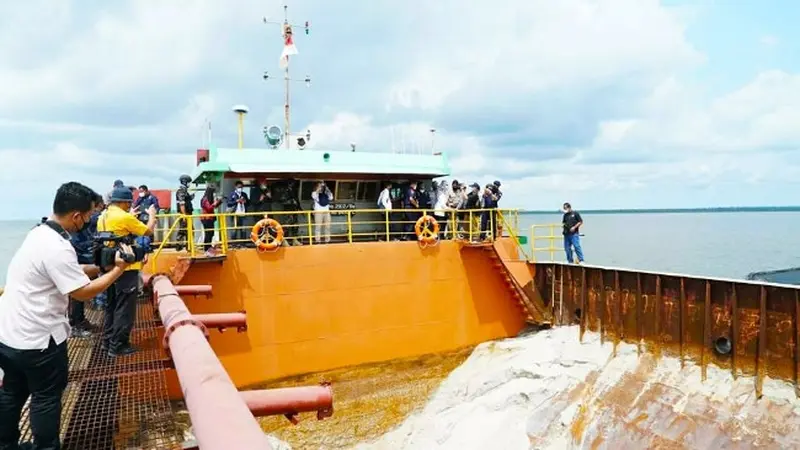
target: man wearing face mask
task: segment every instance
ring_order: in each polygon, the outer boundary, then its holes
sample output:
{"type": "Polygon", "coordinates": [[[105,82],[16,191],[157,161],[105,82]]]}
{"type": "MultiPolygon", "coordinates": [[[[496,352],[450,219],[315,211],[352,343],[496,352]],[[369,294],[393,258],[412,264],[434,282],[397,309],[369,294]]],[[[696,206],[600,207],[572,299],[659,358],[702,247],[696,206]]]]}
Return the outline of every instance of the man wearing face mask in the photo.
{"type": "MultiPolygon", "coordinates": [[[[109,356],[113,357],[133,353],[137,350],[130,344],[130,335],[135,317],[138,292],[139,273],[142,267],[142,262],[137,262],[130,265],[122,276],[114,283],[113,288],[108,296],[108,301],[105,311],[103,335],[103,345],[109,356]]],[[[130,212],[133,199],[131,192],[125,188],[116,188],[112,193],[109,206],[98,220],[98,232],[112,232],[115,236],[132,238],[136,236],[152,236],[156,223],[156,213],[155,206],[151,205],[147,211],[149,218],[146,225],[141,222],[130,212]]]]}
{"type": "MultiPolygon", "coordinates": [[[[103,208],[103,200],[98,194],[94,200],[94,208],[89,223],[76,233],[71,235],[70,241],[77,255],[78,264],[87,265],[93,264],[94,257],[92,252],[94,239],[97,229],[97,224],[99,216],[103,208]]],[[[85,302],[74,300],[70,300],[69,311],[69,321],[72,336],[81,338],[90,336],[93,327],[87,319],[85,315],[85,302]]]]}
{"type": "Polygon", "coordinates": [[[247,245],[250,231],[247,228],[246,213],[250,204],[250,200],[244,190],[244,185],[242,181],[236,181],[234,190],[228,197],[227,202],[228,212],[234,215],[232,218],[232,227],[231,244],[235,247],[242,247],[247,245]]]}
{"type": "MultiPolygon", "coordinates": [[[[0,300],[0,368],[5,373],[0,391],[0,449],[30,448],[43,449],[59,449],[61,444],[59,437],[62,395],[67,385],[68,371],[67,336],[70,332],[67,316],[68,300],[88,301],[107,288],[122,275],[127,265],[120,256],[116,256],[116,267],[108,267],[102,276],[97,266],[80,266],[74,247],[70,243],[70,235],[78,232],[89,224],[93,206],[99,195],[81,183],[72,182],[61,185],[56,194],[53,205],[53,214],[49,220],[29,232],[11,260],[7,273],[5,290],[0,300]],[[25,443],[18,447],[20,437],[19,424],[23,407],[30,397],[30,420],[34,444],[25,443]]],[[[130,252],[130,247],[122,246],[124,252],[130,252]]]]}
{"type": "Polygon", "coordinates": [[[155,207],[156,211],[160,211],[160,206],[157,198],[151,193],[146,185],[140,185],[136,193],[136,199],[134,200],[133,207],[137,212],[139,220],[144,223],[148,223],[149,217],[147,211],[152,204],[155,207]]]}
{"type": "Polygon", "coordinates": [[[262,180],[258,186],[251,187],[250,194],[250,199],[252,207],[252,211],[257,212],[268,212],[272,211],[272,194],[266,180],[262,180]]]}

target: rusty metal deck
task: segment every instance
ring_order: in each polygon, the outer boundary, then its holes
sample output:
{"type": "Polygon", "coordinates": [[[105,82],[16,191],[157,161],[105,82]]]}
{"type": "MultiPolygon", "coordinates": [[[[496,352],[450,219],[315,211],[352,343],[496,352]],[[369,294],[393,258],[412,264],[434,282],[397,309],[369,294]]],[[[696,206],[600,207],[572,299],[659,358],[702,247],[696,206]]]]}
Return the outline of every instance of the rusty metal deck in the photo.
{"type": "Polygon", "coordinates": [[[557,325],[580,324],[582,334],[586,330],[600,332],[603,338],[634,343],[643,351],[650,351],[657,355],[666,352],[680,358],[682,363],[692,361],[700,365],[703,378],[709,363],[730,370],[734,376],[745,375],[754,376],[756,395],[761,397],[764,377],[794,382],[796,395],[800,396],[800,345],[800,286],[695,277],[676,274],[663,274],[586,265],[550,263],[534,263],[536,289],[550,309],[557,325]],[[728,354],[715,351],[715,343],[726,342],[732,347],[728,354]]]}
{"type": "MultiPolygon", "coordinates": [[[[94,333],[92,337],[82,339],[70,338],[68,342],[69,366],[69,382],[63,397],[61,432],[63,449],[85,450],[128,449],[162,449],[179,447],[183,440],[183,434],[176,424],[175,416],[168,398],[165,371],[170,362],[160,344],[163,331],[150,301],[142,299],[138,304],[136,321],[131,337],[132,344],[140,349],[136,354],[110,359],[100,345],[100,332],[94,333]]],[[[87,309],[86,316],[98,329],[102,327],[103,312],[87,309]]],[[[23,409],[22,440],[30,440],[30,426],[28,420],[28,405],[23,409]]]]}

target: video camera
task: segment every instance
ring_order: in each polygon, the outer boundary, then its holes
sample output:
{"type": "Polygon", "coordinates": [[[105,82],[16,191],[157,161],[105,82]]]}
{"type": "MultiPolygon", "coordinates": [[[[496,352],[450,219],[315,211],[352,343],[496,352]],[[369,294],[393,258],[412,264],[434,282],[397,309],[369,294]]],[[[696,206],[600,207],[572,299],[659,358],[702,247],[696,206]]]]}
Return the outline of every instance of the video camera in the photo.
{"type": "Polygon", "coordinates": [[[115,265],[116,256],[119,252],[123,260],[128,263],[141,262],[149,250],[135,243],[132,236],[118,236],[110,232],[100,232],[94,235],[93,240],[92,254],[95,265],[101,268],[101,270],[115,265]],[[132,253],[121,252],[120,244],[126,244],[131,247],[132,253]]]}

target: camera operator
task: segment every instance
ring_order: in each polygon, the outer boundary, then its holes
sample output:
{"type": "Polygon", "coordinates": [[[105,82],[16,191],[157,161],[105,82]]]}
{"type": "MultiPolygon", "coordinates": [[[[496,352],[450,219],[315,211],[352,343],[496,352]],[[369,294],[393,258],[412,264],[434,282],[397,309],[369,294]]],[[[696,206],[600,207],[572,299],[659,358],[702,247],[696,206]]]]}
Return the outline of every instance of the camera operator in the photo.
{"type": "MultiPolygon", "coordinates": [[[[30,396],[30,420],[33,437],[33,449],[60,449],[61,398],[68,381],[67,337],[70,331],[67,316],[69,300],[88,301],[107,288],[122,275],[127,264],[121,254],[115,254],[114,265],[106,268],[107,272],[95,279],[89,277],[100,274],[97,266],[81,266],[70,240],[70,233],[77,233],[89,224],[97,193],[80,183],[71,182],[61,185],[55,196],[52,217],[45,223],[32,229],[25,238],[9,264],[6,287],[0,302],[0,368],[4,373],[3,385],[0,389],[0,449],[18,448],[21,410],[30,396]]],[[[122,246],[123,253],[131,250],[126,246],[122,246]]]]}
{"type": "MultiPolygon", "coordinates": [[[[114,283],[113,288],[108,296],[108,302],[104,314],[103,345],[111,357],[132,354],[137,350],[130,344],[130,335],[135,317],[138,290],[139,272],[143,266],[140,260],[130,265],[122,276],[114,283]]],[[[151,205],[147,211],[149,217],[146,225],[139,221],[137,217],[129,212],[133,201],[132,193],[127,188],[115,188],[112,193],[109,206],[101,216],[98,222],[98,232],[109,232],[118,237],[127,238],[130,245],[134,236],[152,236],[156,223],[156,213],[155,206],[151,205]]]]}

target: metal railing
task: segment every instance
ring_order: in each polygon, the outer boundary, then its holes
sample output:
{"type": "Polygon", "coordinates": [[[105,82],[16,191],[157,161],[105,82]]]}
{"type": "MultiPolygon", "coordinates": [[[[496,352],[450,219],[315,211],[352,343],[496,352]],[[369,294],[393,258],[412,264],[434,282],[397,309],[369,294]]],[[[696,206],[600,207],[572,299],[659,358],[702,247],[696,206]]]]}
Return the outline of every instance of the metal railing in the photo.
{"type": "Polygon", "coordinates": [[[557,252],[563,253],[563,245],[556,246],[557,241],[559,244],[563,241],[562,228],[562,224],[558,223],[552,223],[548,224],[535,224],[530,226],[530,245],[531,261],[537,262],[537,253],[549,253],[549,260],[546,262],[556,262],[555,256],[557,252]],[[547,247],[538,247],[537,242],[545,241],[547,247]],[[543,230],[546,232],[537,234],[537,230],[543,230]]]}
{"type": "Polygon", "coordinates": [[[440,239],[456,239],[474,241],[496,239],[491,230],[502,224],[499,235],[516,237],[519,233],[519,211],[515,209],[500,209],[452,210],[442,211],[444,217],[434,210],[404,210],[360,209],[361,210],[330,210],[330,234],[322,222],[326,215],[311,211],[282,211],[235,213],[216,213],[212,215],[196,215],[167,214],[159,215],[153,245],[156,249],[148,259],[155,269],[156,260],[166,248],[186,248],[190,257],[196,257],[205,251],[204,236],[206,232],[212,233],[212,246],[217,249],[219,255],[225,255],[232,248],[254,246],[250,236],[254,225],[263,218],[271,218],[280,223],[284,233],[284,243],[290,245],[320,245],[328,242],[347,243],[370,241],[415,240],[414,227],[419,217],[432,215],[438,222],[440,239]],[[196,222],[213,218],[213,228],[198,227],[196,222]],[[481,216],[486,216],[486,231],[481,230],[481,216]]]}

